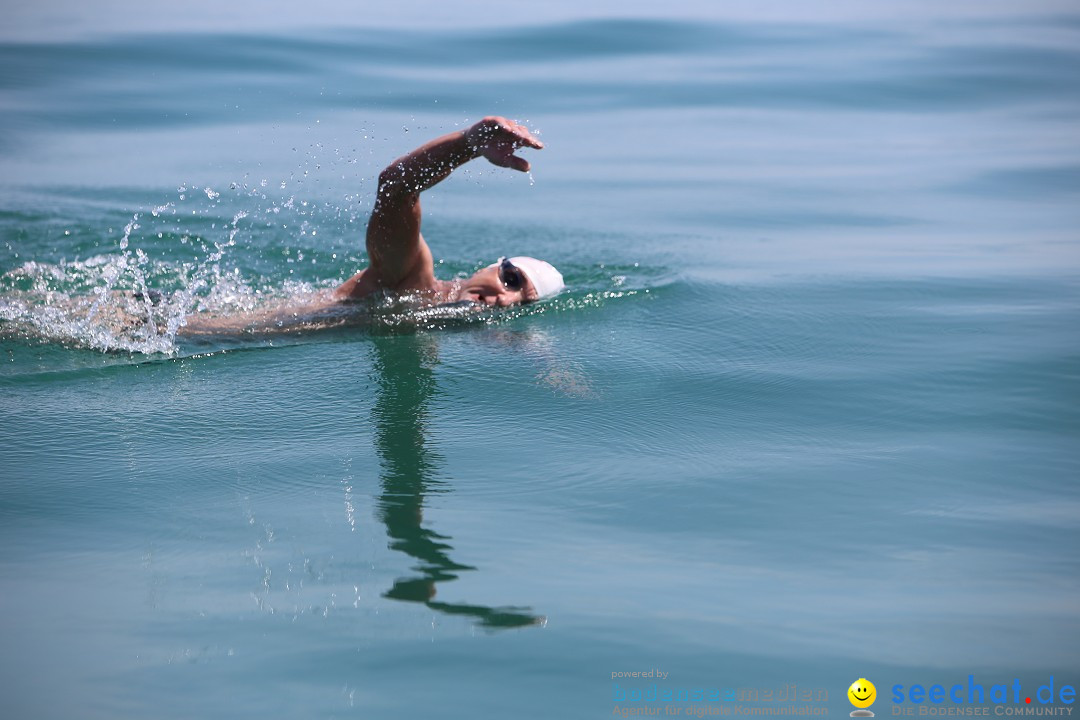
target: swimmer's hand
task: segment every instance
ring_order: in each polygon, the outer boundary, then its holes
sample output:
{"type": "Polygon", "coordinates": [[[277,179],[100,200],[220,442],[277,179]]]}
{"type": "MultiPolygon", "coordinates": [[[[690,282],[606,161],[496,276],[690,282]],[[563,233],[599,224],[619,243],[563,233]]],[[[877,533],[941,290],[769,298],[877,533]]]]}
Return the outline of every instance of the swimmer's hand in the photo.
{"type": "Polygon", "coordinates": [[[526,172],[531,168],[527,160],[514,154],[517,149],[524,147],[543,149],[543,143],[534,137],[527,127],[499,116],[487,116],[464,132],[466,140],[476,156],[482,156],[495,165],[526,172]]]}

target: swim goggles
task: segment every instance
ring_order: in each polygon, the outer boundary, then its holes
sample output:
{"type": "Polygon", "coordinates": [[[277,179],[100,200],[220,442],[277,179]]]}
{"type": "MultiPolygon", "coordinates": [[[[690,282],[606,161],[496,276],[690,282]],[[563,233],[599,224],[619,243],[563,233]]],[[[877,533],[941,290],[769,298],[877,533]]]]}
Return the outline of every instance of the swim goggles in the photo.
{"type": "Polygon", "coordinates": [[[507,257],[501,257],[498,262],[498,275],[499,279],[508,290],[515,291],[519,291],[523,289],[525,285],[525,277],[523,271],[512,263],[507,257]]]}

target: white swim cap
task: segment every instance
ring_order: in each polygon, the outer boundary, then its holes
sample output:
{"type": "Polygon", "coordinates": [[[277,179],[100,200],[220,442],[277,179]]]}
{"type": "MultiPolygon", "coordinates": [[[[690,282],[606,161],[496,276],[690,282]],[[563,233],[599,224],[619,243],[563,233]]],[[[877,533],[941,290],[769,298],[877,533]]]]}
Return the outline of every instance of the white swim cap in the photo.
{"type": "MultiPolygon", "coordinates": [[[[538,295],[538,300],[555,295],[565,288],[562,274],[546,261],[526,256],[508,257],[510,263],[522,270],[534,287],[538,295]]],[[[499,266],[498,262],[490,267],[499,266]]]]}

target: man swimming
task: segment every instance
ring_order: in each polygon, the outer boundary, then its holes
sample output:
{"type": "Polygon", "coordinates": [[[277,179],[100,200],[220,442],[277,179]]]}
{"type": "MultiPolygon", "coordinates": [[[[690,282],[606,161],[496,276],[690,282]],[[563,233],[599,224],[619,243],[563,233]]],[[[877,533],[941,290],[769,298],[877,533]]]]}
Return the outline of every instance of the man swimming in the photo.
{"type": "Polygon", "coordinates": [[[362,324],[370,319],[366,313],[358,313],[353,301],[398,295],[408,304],[410,317],[419,319],[428,311],[440,312],[439,306],[463,305],[465,310],[510,306],[537,301],[557,294],[565,287],[562,275],[547,262],[529,257],[501,258],[464,280],[444,281],[435,278],[433,256],[422,235],[420,193],[445,179],[454,169],[481,156],[493,164],[524,172],[529,170],[529,162],[513,153],[522,147],[541,149],[544,145],[523,126],[501,117],[489,116],[468,128],[433,140],[391,163],[380,173],[378,188],[365,239],[370,264],[331,292],[318,291],[302,301],[291,298],[279,304],[264,302],[259,309],[240,313],[196,312],[185,317],[178,332],[185,337],[275,333],[362,324]]]}
{"type": "Polygon", "coordinates": [[[432,304],[467,302],[500,307],[536,301],[556,294],[564,288],[562,275],[547,262],[523,256],[500,259],[463,281],[441,281],[435,278],[433,256],[421,233],[420,193],[442,181],[457,167],[482,156],[495,165],[525,172],[529,170],[529,162],[513,153],[521,147],[540,149],[544,146],[526,127],[498,116],[489,116],[463,131],[448,134],[431,141],[391,163],[380,173],[377,194],[366,235],[369,265],[337,288],[333,296],[339,300],[354,300],[380,293],[416,293],[432,304]]]}
{"type": "MultiPolygon", "coordinates": [[[[333,290],[325,289],[279,296],[275,292],[234,293],[226,287],[225,297],[202,306],[208,276],[202,271],[181,291],[170,293],[147,287],[144,277],[135,290],[112,289],[115,277],[89,297],[49,291],[39,303],[60,314],[62,333],[92,334],[90,346],[106,350],[118,348],[170,348],[174,337],[214,340],[221,337],[267,335],[363,325],[373,322],[408,323],[472,316],[473,311],[533,302],[558,294],[564,287],[562,275],[548,263],[531,257],[501,258],[464,280],[442,281],[435,278],[432,254],[420,231],[421,221],[420,193],[448,177],[455,168],[482,156],[495,165],[528,172],[529,162],[514,152],[522,148],[542,149],[543,144],[523,125],[492,115],[462,131],[444,135],[399,158],[382,171],[365,239],[370,265],[333,290]],[[366,298],[377,301],[371,304],[354,302],[366,298]]],[[[129,262],[126,251],[114,271],[118,275],[142,264],[129,262]]],[[[37,318],[25,319],[28,336],[41,332],[37,318]]],[[[216,272],[222,249],[206,266],[216,272]]],[[[21,318],[6,326],[21,329],[21,318]]],[[[58,323],[49,315],[49,328],[58,323]]]]}

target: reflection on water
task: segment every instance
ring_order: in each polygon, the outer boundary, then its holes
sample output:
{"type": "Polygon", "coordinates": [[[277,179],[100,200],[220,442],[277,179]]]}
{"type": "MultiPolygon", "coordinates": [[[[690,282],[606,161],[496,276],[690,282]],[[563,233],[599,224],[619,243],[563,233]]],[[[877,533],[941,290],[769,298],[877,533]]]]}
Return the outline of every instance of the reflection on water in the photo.
{"type": "Polygon", "coordinates": [[[437,477],[443,460],[429,445],[427,436],[430,422],[429,403],[438,391],[433,371],[438,362],[438,338],[431,333],[374,338],[373,348],[378,392],[373,408],[376,444],[382,467],[382,491],[378,499],[379,513],[391,540],[390,547],[415,558],[414,575],[397,579],[383,597],[422,604],[441,613],[474,617],[482,627],[509,628],[543,623],[544,619],[529,612],[529,608],[501,607],[445,602],[436,599],[439,584],[457,579],[457,573],[477,569],[452,559],[451,538],[423,525],[423,511],[426,494],[448,490],[437,477]]]}

